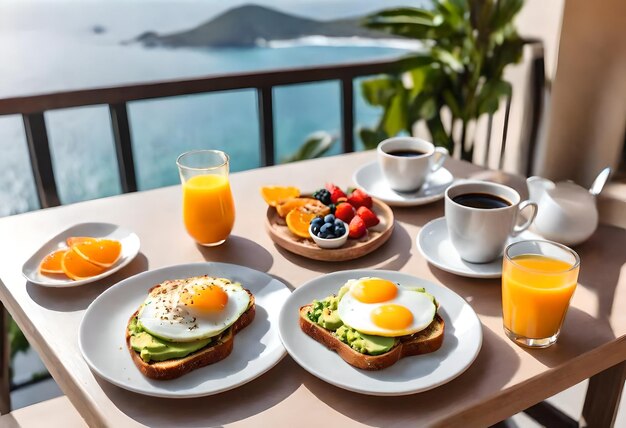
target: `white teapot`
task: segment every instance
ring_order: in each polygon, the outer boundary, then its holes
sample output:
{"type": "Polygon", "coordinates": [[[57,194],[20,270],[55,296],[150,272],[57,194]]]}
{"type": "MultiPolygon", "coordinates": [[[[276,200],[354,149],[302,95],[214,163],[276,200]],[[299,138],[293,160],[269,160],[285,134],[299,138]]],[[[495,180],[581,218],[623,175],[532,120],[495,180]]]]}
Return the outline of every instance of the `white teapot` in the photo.
{"type": "Polygon", "coordinates": [[[611,169],[607,167],[595,179],[592,187],[588,190],[570,181],[555,183],[545,178],[537,176],[530,177],[526,180],[529,191],[529,200],[538,204],[538,212],[533,224],[532,230],[547,239],[559,242],[566,245],[576,245],[585,241],[593,234],[598,225],[598,211],[595,197],[600,193],[610,174],[611,169]]]}

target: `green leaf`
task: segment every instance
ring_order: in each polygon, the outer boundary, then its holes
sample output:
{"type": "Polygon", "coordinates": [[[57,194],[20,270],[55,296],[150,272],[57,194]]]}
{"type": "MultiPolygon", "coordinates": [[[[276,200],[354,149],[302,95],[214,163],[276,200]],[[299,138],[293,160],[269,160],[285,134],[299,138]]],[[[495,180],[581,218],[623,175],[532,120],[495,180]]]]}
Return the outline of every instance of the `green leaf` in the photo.
{"type": "Polygon", "coordinates": [[[427,92],[422,92],[415,97],[412,102],[409,108],[409,116],[413,119],[412,122],[419,120],[430,120],[437,114],[438,110],[437,101],[435,95],[431,93],[427,92]]]}
{"type": "Polygon", "coordinates": [[[424,67],[432,64],[436,59],[429,53],[422,53],[418,54],[413,54],[409,56],[405,56],[398,60],[399,69],[404,70],[409,70],[424,67]]]}
{"type": "Polygon", "coordinates": [[[432,20],[435,15],[430,11],[425,9],[409,7],[398,7],[384,10],[374,13],[366,17],[366,19],[371,19],[385,17],[407,16],[410,17],[419,17],[432,20]]]}
{"type": "Polygon", "coordinates": [[[449,89],[444,89],[442,94],[445,101],[447,105],[450,109],[454,117],[461,118],[463,117],[463,113],[459,104],[457,100],[453,94],[449,89]]]}
{"type": "Polygon", "coordinates": [[[376,148],[380,142],[390,137],[383,130],[379,129],[371,129],[363,127],[364,128],[359,129],[358,133],[365,148],[370,149],[376,148]]]}
{"type": "Polygon", "coordinates": [[[512,90],[511,84],[502,80],[496,80],[494,81],[487,81],[482,87],[476,101],[477,109],[476,118],[485,113],[492,114],[497,111],[501,97],[507,96],[511,96],[512,90]]]}
{"type": "Polygon", "coordinates": [[[396,94],[398,86],[398,79],[394,76],[382,76],[363,81],[361,85],[363,96],[367,103],[373,106],[387,106],[389,103],[391,98],[396,94]]]}
{"type": "Polygon", "coordinates": [[[494,12],[491,17],[490,26],[492,31],[496,31],[501,28],[510,23],[518,12],[520,11],[523,5],[523,0],[498,0],[496,4],[494,12]]]}
{"type": "Polygon", "coordinates": [[[311,134],[295,153],[285,158],[284,163],[316,158],[323,156],[336,142],[337,138],[324,131],[318,131],[317,133],[311,134]]]}
{"type": "Polygon", "coordinates": [[[391,99],[387,109],[384,113],[381,122],[381,128],[385,131],[387,135],[394,136],[403,130],[406,130],[409,126],[407,119],[407,93],[405,89],[397,92],[395,96],[391,99]]]}
{"type": "Polygon", "coordinates": [[[426,122],[428,128],[434,145],[443,147],[447,149],[451,154],[453,150],[453,144],[451,139],[446,132],[441,119],[439,111],[435,116],[426,122]]]}
{"type": "Polygon", "coordinates": [[[442,48],[436,46],[432,50],[433,57],[446,66],[458,73],[463,72],[464,68],[463,63],[454,55],[450,52],[442,48]]]}

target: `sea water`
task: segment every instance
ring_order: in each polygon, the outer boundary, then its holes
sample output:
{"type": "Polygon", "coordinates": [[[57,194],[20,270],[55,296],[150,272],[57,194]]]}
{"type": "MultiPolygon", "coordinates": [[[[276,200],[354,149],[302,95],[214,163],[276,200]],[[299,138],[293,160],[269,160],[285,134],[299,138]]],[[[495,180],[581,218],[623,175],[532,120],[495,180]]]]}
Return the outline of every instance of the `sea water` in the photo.
{"type": "MultiPolygon", "coordinates": [[[[147,30],[156,30],[162,33],[193,27],[216,13],[216,3],[151,3],[149,8],[126,2],[100,2],[92,1],[59,7],[59,2],[3,3],[0,8],[0,99],[12,96],[170,79],[187,78],[232,72],[348,62],[397,56],[407,51],[379,43],[348,45],[311,46],[305,43],[285,43],[267,47],[218,49],[185,49],[147,48],[135,43],[122,43],[147,30]],[[93,32],[94,26],[102,26],[104,33],[93,32]]],[[[128,108],[139,189],[148,189],[178,183],[175,157],[184,151],[196,148],[217,148],[230,153],[232,172],[260,166],[260,147],[255,90],[241,90],[128,103],[128,108]]],[[[62,204],[121,193],[108,111],[106,105],[51,111],[45,113],[56,180],[62,204]]],[[[340,135],[340,90],[338,81],[274,88],[274,112],[277,162],[295,151],[313,131],[323,130],[340,135]]],[[[0,216],[38,208],[27,151],[21,116],[0,116],[0,216]]],[[[356,124],[371,125],[379,118],[380,111],[366,105],[361,96],[359,83],[355,81],[356,124]]],[[[332,11],[319,7],[317,13],[332,16],[332,11]]],[[[337,143],[330,153],[338,153],[341,143],[337,143]]]]}

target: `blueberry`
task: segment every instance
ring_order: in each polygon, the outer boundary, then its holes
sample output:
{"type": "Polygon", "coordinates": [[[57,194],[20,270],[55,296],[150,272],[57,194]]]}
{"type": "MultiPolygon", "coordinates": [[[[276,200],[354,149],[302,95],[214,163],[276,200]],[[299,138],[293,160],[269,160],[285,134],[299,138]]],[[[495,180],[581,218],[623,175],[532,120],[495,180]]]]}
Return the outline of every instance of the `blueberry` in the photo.
{"type": "Polygon", "coordinates": [[[333,233],[329,234],[328,234],[326,238],[328,239],[332,239],[336,238],[335,234],[331,234],[333,233]]]}
{"type": "Polygon", "coordinates": [[[319,238],[326,239],[328,235],[326,232],[319,232],[319,234],[317,235],[319,238]]]}
{"type": "Polygon", "coordinates": [[[324,222],[323,218],[319,217],[315,217],[311,222],[312,225],[317,225],[319,227],[324,224],[324,222]]]}
{"type": "Polygon", "coordinates": [[[346,231],[346,230],[342,225],[341,227],[337,226],[335,229],[335,235],[337,235],[337,237],[340,237],[344,235],[346,231]]]}
{"type": "Polygon", "coordinates": [[[339,219],[335,219],[334,223],[336,227],[337,226],[343,226],[343,221],[339,219]]]}
{"type": "Polygon", "coordinates": [[[334,231],[334,227],[332,224],[326,223],[322,225],[320,229],[320,232],[329,233],[333,233],[334,231]]]}
{"type": "Polygon", "coordinates": [[[315,225],[314,224],[311,228],[311,232],[315,235],[319,232],[320,228],[319,226],[315,225]]]}
{"type": "Polygon", "coordinates": [[[327,223],[333,223],[335,220],[335,216],[331,214],[329,214],[324,217],[324,222],[327,223]]]}

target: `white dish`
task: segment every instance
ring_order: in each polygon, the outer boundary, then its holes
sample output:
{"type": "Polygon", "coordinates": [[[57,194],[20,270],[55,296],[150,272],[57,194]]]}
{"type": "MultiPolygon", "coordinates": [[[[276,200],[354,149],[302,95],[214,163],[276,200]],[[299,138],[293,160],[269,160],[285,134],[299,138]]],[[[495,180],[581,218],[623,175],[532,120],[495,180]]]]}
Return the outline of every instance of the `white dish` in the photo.
{"type": "Polygon", "coordinates": [[[122,388],[142,394],[159,397],[186,398],[210,395],[229,390],[253,380],[271,368],[283,358],[285,353],[276,328],[280,308],[291,293],[286,285],[266,274],[246,267],[229,264],[208,262],[178,265],[141,273],[120,282],[103,293],[88,307],[79,329],[79,347],[86,362],[97,375],[122,388]],[[131,359],[125,340],[125,331],[130,317],[145,299],[150,288],[164,280],[190,277],[204,274],[232,279],[240,282],[256,296],[256,316],[252,323],[235,336],[233,351],[227,358],[194,371],[177,379],[160,381],[150,379],[141,374],[131,359]]]}
{"type": "Polygon", "coordinates": [[[353,180],[357,186],[361,188],[371,195],[383,201],[391,206],[415,206],[427,204],[442,199],[447,188],[454,180],[453,175],[444,167],[429,175],[425,183],[418,191],[407,193],[394,191],[388,185],[383,175],[379,165],[376,161],[365,165],[358,169],[353,175],[353,180]]]}
{"type": "Polygon", "coordinates": [[[118,271],[131,262],[139,252],[140,244],[139,236],[125,228],[114,224],[106,223],[82,223],[73,226],[53,237],[40,247],[22,266],[22,274],[29,281],[36,284],[49,287],[67,287],[83,285],[100,280],[118,271]],[[67,248],[66,238],[82,236],[113,239],[120,241],[122,245],[122,254],[115,264],[100,275],[80,280],[73,280],[62,275],[49,276],[39,273],[39,265],[45,256],[54,251],[63,248],[67,248]]]}
{"type": "Polygon", "coordinates": [[[309,230],[309,234],[314,241],[320,248],[327,249],[334,249],[342,247],[347,241],[349,233],[349,225],[342,221],[345,231],[343,235],[339,237],[331,239],[325,238],[321,238],[314,234],[312,230],[313,225],[310,225],[309,230]]]}
{"type": "MultiPolygon", "coordinates": [[[[476,278],[499,278],[502,274],[502,269],[503,259],[500,257],[491,262],[478,264],[464,261],[460,256],[449,238],[445,217],[441,217],[427,223],[420,231],[416,239],[416,244],[419,251],[428,262],[440,269],[448,272],[462,276],[476,278]]],[[[516,237],[509,238],[507,245],[514,242],[531,239],[542,239],[537,235],[526,230],[516,237]]]]}
{"type": "Polygon", "coordinates": [[[287,300],[280,314],[279,327],[280,336],[286,349],[296,362],[312,374],[329,383],[348,390],[369,395],[388,396],[406,395],[428,390],[448,382],[460,375],[470,366],[477,356],[482,344],[482,329],[480,321],[474,311],[460,296],[443,286],[400,272],[377,270],[348,270],[325,275],[314,279],[297,288],[287,300]],[[299,326],[299,307],[335,293],[347,280],[368,276],[378,276],[409,287],[425,287],[441,304],[439,312],[446,323],[443,346],[433,353],[403,358],[394,365],[379,371],[366,371],[355,368],[348,364],[335,353],[302,332],[299,326]]]}

